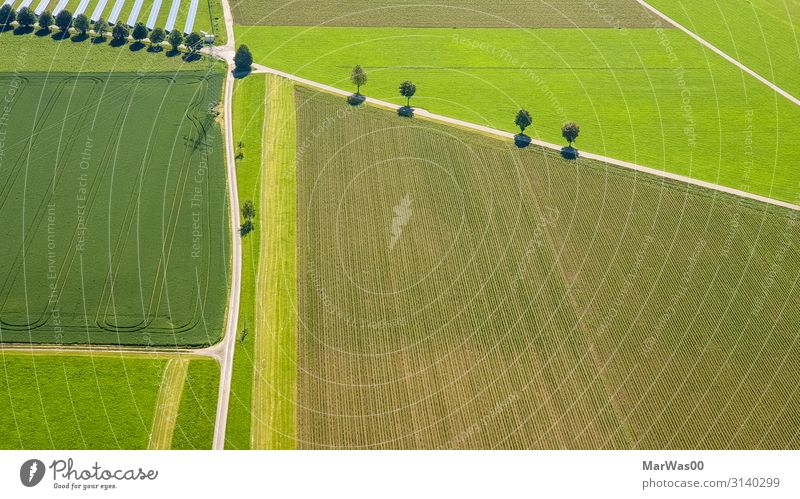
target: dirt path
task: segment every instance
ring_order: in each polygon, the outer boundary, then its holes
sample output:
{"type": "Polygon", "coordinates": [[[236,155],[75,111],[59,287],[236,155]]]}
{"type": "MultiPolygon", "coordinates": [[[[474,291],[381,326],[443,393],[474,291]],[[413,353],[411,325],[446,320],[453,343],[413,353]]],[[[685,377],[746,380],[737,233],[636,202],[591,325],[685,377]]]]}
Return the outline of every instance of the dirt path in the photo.
{"type": "Polygon", "coordinates": [[[286,80],[275,76],[268,76],[266,89],[268,93],[264,127],[262,169],[260,192],[260,252],[256,279],[257,299],[251,423],[251,449],[285,449],[294,447],[296,367],[296,284],[295,233],[296,201],[294,172],[295,168],[296,126],[295,121],[294,86],[286,80]]]}
{"type": "Polygon", "coordinates": [[[166,366],[157,398],[153,423],[148,446],[148,450],[170,450],[183,391],[190,361],[186,358],[170,359],[166,366]]]}
{"type": "Polygon", "coordinates": [[[241,280],[241,239],[238,231],[239,223],[239,206],[232,118],[232,106],[234,79],[232,73],[232,58],[228,55],[234,44],[234,35],[230,10],[227,1],[222,1],[228,40],[228,44],[221,49],[224,59],[228,61],[230,69],[226,78],[223,102],[224,132],[228,178],[231,236],[231,276],[229,302],[227,309],[227,320],[223,341],[217,345],[216,353],[221,369],[216,418],[213,442],[213,449],[217,450],[224,449],[235,344],[235,340],[237,335],[241,280]]]}

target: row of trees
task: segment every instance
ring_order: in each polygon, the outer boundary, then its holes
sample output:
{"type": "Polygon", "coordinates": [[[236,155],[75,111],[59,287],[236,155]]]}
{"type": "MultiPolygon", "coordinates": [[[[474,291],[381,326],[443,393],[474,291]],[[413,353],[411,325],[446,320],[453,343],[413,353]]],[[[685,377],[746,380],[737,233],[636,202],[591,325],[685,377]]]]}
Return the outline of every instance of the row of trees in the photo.
{"type": "MultiPolygon", "coordinates": [[[[351,72],[350,80],[356,87],[356,96],[361,96],[360,90],[362,86],[366,85],[368,81],[367,74],[360,65],[356,65],[351,72]]],[[[572,121],[563,125],[562,130],[562,135],[569,143],[571,148],[580,133],[580,126],[572,121]]],[[[517,114],[515,119],[515,123],[520,129],[520,134],[524,136],[525,129],[532,125],[533,119],[530,113],[524,109],[520,109],[517,114]]],[[[407,103],[406,108],[410,107],[410,99],[416,94],[416,85],[412,82],[407,80],[401,83],[399,89],[400,95],[407,99],[407,103]]]]}
{"type": "MultiPolygon", "coordinates": [[[[105,38],[109,25],[102,17],[92,24],[89,18],[83,14],[74,15],[69,10],[62,10],[55,16],[46,10],[37,16],[33,10],[28,7],[23,7],[16,13],[8,3],[0,7],[0,28],[8,29],[15,20],[21,28],[31,28],[38,23],[40,29],[49,30],[53,25],[66,35],[72,27],[79,36],[85,36],[93,29],[96,38],[105,38]]],[[[154,47],[160,47],[164,41],[168,41],[173,50],[177,51],[180,45],[185,45],[190,52],[195,53],[202,48],[203,40],[200,34],[194,32],[184,37],[180,31],[174,29],[168,34],[163,28],[157,27],[151,31],[143,23],[139,22],[133,28],[131,32],[126,25],[119,23],[115,24],[110,32],[113,40],[123,42],[131,37],[139,43],[148,38],[154,47]]]]}

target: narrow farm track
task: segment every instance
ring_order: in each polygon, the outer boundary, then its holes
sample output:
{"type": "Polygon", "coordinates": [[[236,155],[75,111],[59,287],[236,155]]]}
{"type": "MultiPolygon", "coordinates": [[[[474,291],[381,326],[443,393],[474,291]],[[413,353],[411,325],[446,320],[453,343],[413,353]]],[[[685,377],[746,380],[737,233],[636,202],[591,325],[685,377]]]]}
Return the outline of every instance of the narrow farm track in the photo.
{"type": "Polygon", "coordinates": [[[171,448],[172,440],[189,365],[189,360],[181,358],[168,361],[164,373],[157,400],[152,429],[148,446],[148,450],[167,450],[171,448]]]}
{"type": "Polygon", "coordinates": [[[223,100],[223,113],[224,123],[223,130],[225,146],[225,160],[228,176],[229,201],[231,232],[231,269],[229,297],[226,320],[226,327],[222,342],[215,346],[215,355],[220,364],[220,371],[219,391],[212,449],[217,450],[224,449],[233,367],[233,360],[240,305],[242,262],[242,248],[240,235],[238,231],[239,209],[238,186],[236,176],[235,150],[233,136],[233,91],[234,83],[232,57],[232,48],[234,44],[234,36],[231,12],[227,0],[222,0],[223,11],[228,44],[219,48],[219,54],[211,53],[228,61],[229,69],[226,79],[223,100]]]}
{"type": "Polygon", "coordinates": [[[643,0],[637,0],[637,2],[654,14],[676,28],[682,31],[698,42],[738,68],[756,79],[780,95],[796,105],[800,106],[800,99],[799,99],[766,78],[762,76],[725,52],[671,18],[643,0]]]}
{"type": "Polygon", "coordinates": [[[283,78],[271,75],[266,83],[267,99],[263,142],[266,148],[262,160],[262,175],[259,213],[261,246],[257,275],[255,351],[254,361],[251,436],[251,449],[285,449],[294,447],[295,421],[296,361],[296,257],[295,253],[296,197],[295,163],[296,133],[294,86],[283,78]]]}

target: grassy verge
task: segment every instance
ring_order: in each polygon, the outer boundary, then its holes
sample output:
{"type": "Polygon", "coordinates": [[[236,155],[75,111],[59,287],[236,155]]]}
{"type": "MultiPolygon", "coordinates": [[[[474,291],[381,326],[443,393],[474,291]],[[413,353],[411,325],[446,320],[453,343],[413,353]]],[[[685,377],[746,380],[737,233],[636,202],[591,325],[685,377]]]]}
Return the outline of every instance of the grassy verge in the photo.
{"type": "MultiPolygon", "coordinates": [[[[256,275],[259,256],[261,221],[256,219],[254,232],[242,239],[242,276],[238,332],[240,336],[236,343],[226,439],[226,448],[239,449],[250,449],[250,435],[255,327],[256,289],[256,275]]],[[[262,143],[265,107],[266,83],[264,75],[252,75],[236,81],[234,91],[233,116],[234,140],[241,153],[237,163],[237,178],[240,203],[249,200],[254,202],[258,212],[260,203],[260,181],[262,157],[262,143]]]]}
{"type": "Polygon", "coordinates": [[[800,148],[793,139],[800,131],[800,109],[677,30],[633,29],[432,29],[264,27],[237,27],[237,42],[249,44],[257,62],[340,88],[354,88],[349,81],[350,69],[359,63],[368,71],[369,83],[361,90],[372,97],[402,103],[397,85],[408,78],[418,85],[412,104],[438,113],[514,132],[513,118],[520,108],[528,108],[535,121],[528,133],[551,142],[564,143],[559,130],[566,121],[577,121],[582,129],[578,144],[582,149],[700,179],[788,201],[794,201],[800,179],[800,148]]]}
{"type": "Polygon", "coordinates": [[[171,449],[212,449],[219,381],[220,374],[219,366],[215,361],[208,359],[191,360],[183,389],[171,444],[171,449]]]}
{"type": "Polygon", "coordinates": [[[153,450],[163,450],[171,447],[177,417],[180,406],[187,373],[189,366],[189,358],[175,358],[167,362],[156,402],[156,407],[148,449],[153,450]]]}
{"type": "Polygon", "coordinates": [[[287,449],[295,447],[295,399],[297,370],[296,351],[297,304],[296,229],[296,129],[294,87],[289,81],[269,74],[266,131],[260,208],[259,213],[264,229],[260,232],[262,250],[259,256],[257,280],[256,337],[253,406],[252,441],[256,449],[287,449]]]}

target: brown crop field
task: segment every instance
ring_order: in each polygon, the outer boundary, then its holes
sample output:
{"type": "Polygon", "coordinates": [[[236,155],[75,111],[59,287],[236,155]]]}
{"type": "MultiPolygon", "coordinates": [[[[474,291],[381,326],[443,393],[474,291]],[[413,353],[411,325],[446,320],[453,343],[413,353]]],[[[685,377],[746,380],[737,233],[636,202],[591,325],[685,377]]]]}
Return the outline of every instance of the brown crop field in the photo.
{"type": "Polygon", "coordinates": [[[235,0],[230,4],[236,24],[248,25],[303,26],[408,27],[475,27],[508,28],[533,27],[646,27],[652,22],[647,11],[633,0],[607,0],[603,2],[589,2],[581,0],[526,1],[516,0],[497,2],[481,0],[346,0],[335,2],[321,0],[235,0]]]}
{"type": "Polygon", "coordinates": [[[800,320],[800,237],[794,213],[584,160],[566,161],[554,152],[512,144],[370,108],[351,109],[339,98],[297,89],[297,189],[298,348],[297,447],[320,448],[800,448],[800,349],[797,342],[800,320]]]}

